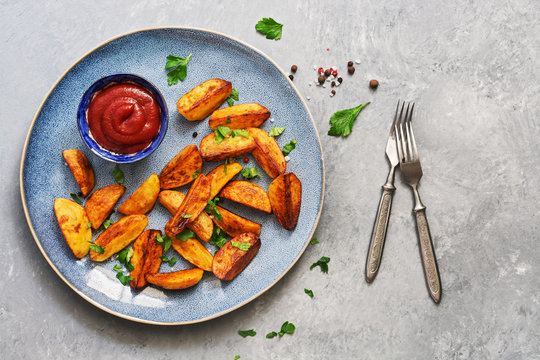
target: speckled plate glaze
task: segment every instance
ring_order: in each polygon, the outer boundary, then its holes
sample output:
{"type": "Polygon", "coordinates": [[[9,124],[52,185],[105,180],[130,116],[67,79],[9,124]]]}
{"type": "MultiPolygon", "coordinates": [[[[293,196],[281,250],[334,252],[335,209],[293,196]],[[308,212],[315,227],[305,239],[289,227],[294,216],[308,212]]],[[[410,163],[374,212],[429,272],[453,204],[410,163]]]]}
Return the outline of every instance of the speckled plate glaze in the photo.
{"type": "MultiPolygon", "coordinates": [[[[55,84],[38,110],[27,138],[21,162],[20,181],[23,204],[30,229],[45,258],[61,278],[76,292],[95,306],[120,317],[145,323],[169,325],[195,323],[218,317],[242,306],[264,293],[289,271],[304,251],[316,227],[322,207],[324,190],[324,169],[319,138],[311,115],[299,93],[283,71],[266,55],[246,44],[222,34],[200,29],[186,28],[155,28],[141,30],[114,38],[90,52],[69,69],[55,84]],[[288,170],[294,172],[302,182],[303,188],[301,211],[296,229],[290,232],[281,228],[273,216],[229,202],[222,202],[225,208],[262,224],[261,249],[254,259],[238,277],[230,282],[222,282],[208,272],[195,287],[178,291],[166,291],[150,286],[138,292],[122,285],[115,277],[114,260],[98,263],[91,262],[88,257],[80,260],[75,259],[62,236],[54,215],[53,202],[56,197],[70,198],[70,192],[78,192],[78,187],[61,154],[64,149],[77,148],[83,151],[93,165],[96,176],[95,190],[115,182],[110,172],[115,165],[96,156],[83,143],[77,129],[77,109],[82,96],[91,84],[100,78],[114,73],[133,73],[148,79],[161,91],[168,105],[169,125],[167,133],[159,148],[148,157],[136,163],[120,165],[125,174],[127,191],[118,203],[123,202],[152,172],[159,173],[165,164],[187,144],[199,144],[202,137],[211,132],[206,121],[189,122],[180,115],[175,106],[179,97],[201,82],[214,77],[230,80],[240,95],[240,103],[258,102],[270,109],[274,122],[267,121],[262,128],[286,127],[285,131],[277,140],[281,146],[293,139],[298,139],[297,147],[291,154],[288,170]],[[168,86],[164,67],[166,55],[172,54],[179,56],[193,55],[189,63],[187,79],[174,86],[168,86]]],[[[149,228],[162,229],[171,215],[158,202],[149,214],[149,228]]],[[[165,272],[194,267],[170,249],[168,255],[180,259],[173,269],[164,263],[160,271],[165,272]]],[[[271,180],[249,155],[249,167],[255,166],[263,176],[253,181],[267,189],[271,180]]],[[[202,170],[206,173],[219,164],[207,163],[202,170]]],[[[119,220],[119,214],[114,213],[112,219],[119,220]]],[[[206,244],[212,253],[217,249],[206,244]]],[[[187,185],[179,190],[187,191],[187,185]]]]}

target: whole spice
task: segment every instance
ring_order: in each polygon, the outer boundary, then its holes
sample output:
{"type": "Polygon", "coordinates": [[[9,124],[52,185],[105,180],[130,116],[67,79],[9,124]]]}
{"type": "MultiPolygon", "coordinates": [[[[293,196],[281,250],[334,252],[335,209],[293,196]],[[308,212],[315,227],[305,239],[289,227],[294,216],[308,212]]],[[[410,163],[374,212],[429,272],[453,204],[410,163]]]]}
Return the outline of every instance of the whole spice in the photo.
{"type": "Polygon", "coordinates": [[[336,90],[332,90],[331,92],[333,96],[334,95],[336,94],[336,90]]]}
{"type": "Polygon", "coordinates": [[[370,88],[372,89],[376,89],[378,87],[379,83],[377,80],[373,79],[374,80],[370,80],[369,85],[370,88]]]}
{"type": "Polygon", "coordinates": [[[337,80],[340,84],[344,81],[343,80],[340,76],[337,80]]]}
{"type": "Polygon", "coordinates": [[[290,73],[289,77],[291,81],[294,80],[294,76],[291,74],[290,73]]]}
{"type": "Polygon", "coordinates": [[[354,65],[353,62],[354,61],[348,61],[348,62],[347,66],[350,67],[354,65]]]}
{"type": "Polygon", "coordinates": [[[193,132],[192,137],[195,138],[197,137],[198,133],[197,132],[193,132]]]}
{"type": "Polygon", "coordinates": [[[324,75],[328,77],[329,76],[331,75],[331,70],[329,69],[327,69],[324,71],[324,75]]]}
{"type": "Polygon", "coordinates": [[[335,78],[338,74],[337,70],[333,70],[332,73],[332,74],[335,78]]]}
{"type": "Polygon", "coordinates": [[[355,70],[354,66],[349,66],[348,69],[348,73],[352,75],[353,73],[354,75],[355,70]]]}
{"type": "Polygon", "coordinates": [[[321,83],[321,85],[324,84],[325,80],[325,76],[321,75],[318,77],[318,81],[320,85],[321,83]]]}
{"type": "Polygon", "coordinates": [[[249,158],[247,157],[245,157],[244,160],[245,163],[248,163],[249,162],[249,158]]]}
{"type": "Polygon", "coordinates": [[[331,84],[332,87],[335,87],[336,83],[335,81],[332,81],[331,84]]]}
{"type": "Polygon", "coordinates": [[[322,74],[324,71],[325,70],[321,67],[318,68],[318,73],[322,74]]]}
{"type": "Polygon", "coordinates": [[[291,68],[291,72],[295,73],[298,69],[297,65],[292,65],[291,68]]]}

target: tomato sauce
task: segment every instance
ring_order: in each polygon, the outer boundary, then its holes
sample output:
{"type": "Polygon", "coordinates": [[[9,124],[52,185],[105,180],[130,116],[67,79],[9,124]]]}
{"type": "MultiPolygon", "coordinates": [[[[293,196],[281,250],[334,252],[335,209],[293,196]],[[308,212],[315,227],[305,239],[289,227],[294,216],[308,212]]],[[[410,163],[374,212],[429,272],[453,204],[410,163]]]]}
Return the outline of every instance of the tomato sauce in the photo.
{"type": "Polygon", "coordinates": [[[161,115],[160,107],[150,91],[140,86],[130,83],[118,83],[108,87],[97,93],[91,101],[87,113],[87,117],[91,135],[99,145],[108,150],[120,154],[131,154],[139,152],[150,145],[159,132],[161,123],[160,119],[161,115]]]}

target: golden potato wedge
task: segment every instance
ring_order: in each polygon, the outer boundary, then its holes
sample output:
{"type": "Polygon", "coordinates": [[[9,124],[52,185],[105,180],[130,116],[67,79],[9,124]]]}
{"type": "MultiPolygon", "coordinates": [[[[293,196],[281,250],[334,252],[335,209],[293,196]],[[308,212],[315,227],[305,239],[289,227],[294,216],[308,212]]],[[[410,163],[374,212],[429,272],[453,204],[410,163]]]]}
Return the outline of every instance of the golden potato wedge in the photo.
{"type": "Polygon", "coordinates": [[[90,193],[94,186],[94,182],[95,182],[93,169],[91,164],[86,157],[80,150],[76,149],[69,149],[62,152],[62,154],[65,160],[72,172],[83,196],[86,197],[90,193]]]}
{"type": "Polygon", "coordinates": [[[186,226],[193,223],[205,208],[210,198],[210,183],[204,174],[199,174],[179,208],[175,215],[168,221],[165,227],[165,233],[172,239],[177,234],[184,230],[186,226]]]}
{"type": "Polygon", "coordinates": [[[264,121],[270,117],[270,111],[265,107],[256,103],[250,103],[246,104],[240,104],[216,110],[209,118],[209,127],[216,130],[220,126],[225,126],[231,129],[243,129],[251,127],[258,127],[264,123],[264,121]]]}
{"type": "Polygon", "coordinates": [[[220,165],[210,172],[207,176],[210,181],[211,185],[211,193],[210,198],[213,199],[227,183],[243,169],[242,165],[236,162],[232,162],[226,165],[226,173],[225,170],[225,165],[220,165]]]}
{"type": "Polygon", "coordinates": [[[230,82],[220,79],[210,79],[197,86],[187,93],[182,96],[177,103],[178,110],[187,120],[191,121],[202,120],[223,103],[232,92],[232,85],[230,82]]]}
{"type": "Polygon", "coordinates": [[[261,244],[260,238],[256,234],[250,233],[244,233],[235,237],[222,246],[220,250],[215,254],[212,266],[212,271],[216,277],[222,280],[231,280],[237,276],[250,262],[257,253],[260,248],[261,244]],[[248,250],[241,250],[240,248],[233,246],[233,242],[251,244],[248,250]]]}
{"type": "Polygon", "coordinates": [[[193,175],[197,170],[202,171],[202,158],[196,145],[188,145],[173,158],[162,170],[159,176],[160,185],[162,189],[169,189],[182,186],[194,180],[193,175]]]}
{"type": "Polygon", "coordinates": [[[75,202],[67,199],[59,198],[54,200],[54,208],[57,220],[64,237],[73,254],[79,259],[84,257],[89,251],[92,238],[91,228],[89,226],[89,219],[83,207],[75,202]]]}
{"type": "Polygon", "coordinates": [[[152,209],[158,197],[160,189],[160,182],[158,177],[156,174],[152,174],[123,204],[118,207],[118,211],[126,215],[145,214],[152,209]]]}
{"type": "Polygon", "coordinates": [[[133,254],[130,261],[134,268],[130,273],[130,276],[134,279],[130,281],[131,287],[136,290],[141,289],[147,285],[145,275],[158,272],[162,261],[160,257],[163,255],[163,246],[155,242],[158,234],[161,235],[161,231],[150,229],[143,232],[135,241],[133,245],[133,254]]]}
{"type": "Polygon", "coordinates": [[[252,152],[256,148],[256,144],[252,136],[248,138],[242,136],[228,137],[224,138],[220,144],[217,144],[215,137],[215,133],[214,132],[204,137],[201,141],[200,146],[203,159],[210,162],[219,161],[232,158],[252,152]]]}
{"type": "MultiPolygon", "coordinates": [[[[208,242],[212,236],[213,230],[213,223],[210,217],[206,212],[202,211],[199,215],[195,220],[195,221],[187,225],[190,230],[194,231],[201,240],[208,242]]],[[[174,216],[178,210],[181,204],[185,197],[185,194],[177,191],[165,190],[160,192],[159,196],[159,200],[162,205],[174,216]]]]}
{"type": "Polygon", "coordinates": [[[184,289],[195,285],[201,280],[204,273],[203,269],[196,268],[192,268],[194,269],[183,270],[167,273],[163,273],[147,274],[146,279],[148,282],[164,289],[175,290],[184,289]]]}
{"type": "Polygon", "coordinates": [[[95,241],[96,245],[104,247],[104,253],[102,254],[90,249],[90,256],[93,261],[104,261],[114,254],[122,250],[141,234],[148,224],[148,218],[144,215],[138,214],[140,215],[130,215],[122,218],[101,233],[95,241]]]}
{"type": "Polygon", "coordinates": [[[222,220],[219,220],[214,217],[211,217],[215,224],[229,235],[234,237],[244,233],[250,232],[260,236],[261,229],[261,225],[233,213],[219,206],[215,206],[222,216],[222,220]]]}
{"type": "Polygon", "coordinates": [[[172,241],[172,247],[185,259],[194,265],[203,270],[212,271],[212,265],[213,257],[211,253],[207,250],[205,246],[201,244],[198,240],[194,238],[190,238],[184,241],[174,238],[172,241]]]}
{"type": "Polygon", "coordinates": [[[124,186],[116,184],[106,186],[97,190],[89,197],[84,206],[88,217],[94,229],[97,230],[105,220],[111,213],[116,203],[123,194],[125,190],[124,186]]]}
{"type": "Polygon", "coordinates": [[[263,188],[256,184],[246,181],[232,181],[220,191],[220,197],[234,201],[255,209],[263,211],[270,214],[272,211],[267,192],[263,188]]]}
{"type": "Polygon", "coordinates": [[[273,180],[269,187],[268,193],[272,209],[278,221],[282,227],[288,230],[293,230],[297,223],[301,206],[301,200],[302,186],[300,180],[292,173],[285,173],[273,180]]]}
{"type": "Polygon", "coordinates": [[[269,176],[273,178],[286,171],[287,165],[285,158],[281,150],[274,137],[269,136],[268,132],[257,128],[249,128],[249,133],[256,143],[256,147],[252,153],[257,162],[269,176]]]}

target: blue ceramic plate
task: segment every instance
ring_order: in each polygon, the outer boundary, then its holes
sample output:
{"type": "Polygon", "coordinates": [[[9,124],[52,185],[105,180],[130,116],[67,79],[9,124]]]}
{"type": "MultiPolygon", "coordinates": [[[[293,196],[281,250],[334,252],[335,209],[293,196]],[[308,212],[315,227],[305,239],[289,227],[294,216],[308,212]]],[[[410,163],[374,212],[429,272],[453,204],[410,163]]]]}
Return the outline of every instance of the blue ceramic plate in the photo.
{"type": "MultiPolygon", "coordinates": [[[[324,171],[320,142],[313,120],[305,103],[284,72],[266,55],[246,44],[222,34],[199,29],[181,28],[158,28],[138,31],[112,39],[89,53],[68,70],[56,83],[38,110],[28,135],[22,157],[20,179],[23,205],[31,231],[45,258],[61,278],[77,293],[94,305],[117,316],[140,322],[165,325],[194,323],[218,317],[242,306],[265,292],[289,271],[306,248],[317,224],[322,207],[324,188],[324,171]],[[102,263],[91,262],[88,257],[78,260],[73,256],[62,235],[54,215],[53,200],[59,197],[70,198],[70,193],[80,191],[61,154],[64,149],[77,148],[83,151],[93,165],[96,176],[95,190],[115,182],[110,172],[114,164],[99,158],[84,145],[77,128],[77,109],[83,93],[97,80],[113,73],[132,73],[146,78],[159,89],[168,105],[169,117],[168,131],[159,148],[146,158],[135,163],[120,165],[125,174],[126,191],[119,204],[129,197],[139,185],[153,173],[159,173],[166,163],[188,144],[198,144],[210,131],[207,121],[189,122],[178,113],[175,105],[180,96],[208,78],[222,78],[230,81],[239,92],[240,103],[259,102],[271,111],[273,122],[267,120],[262,127],[268,131],[273,127],[286,127],[285,131],[277,140],[280,146],[297,138],[297,147],[290,155],[288,170],[296,174],[303,184],[302,205],[298,223],[294,231],[283,230],[273,216],[229,202],[222,202],[224,207],[245,217],[262,224],[261,249],[253,260],[237,278],[229,282],[222,282],[207,272],[200,283],[186,290],[166,291],[150,286],[141,291],[135,291],[117,281],[113,267],[118,262],[113,259],[102,263]],[[184,57],[193,54],[188,66],[188,74],[185,81],[169,87],[164,66],[168,54],[184,57]]],[[[162,229],[171,215],[158,202],[149,214],[149,228],[162,229]]],[[[160,272],[166,272],[193,267],[171,249],[167,255],[179,260],[173,268],[163,263],[160,272]]],[[[256,167],[263,176],[252,181],[267,189],[271,180],[249,155],[248,167],[256,167]]],[[[202,169],[205,174],[219,164],[207,162],[202,169]]],[[[120,214],[114,213],[111,219],[118,220],[120,214]]],[[[217,249],[206,244],[213,254],[217,249]]],[[[186,192],[187,186],[179,189],[186,192]]]]}

